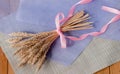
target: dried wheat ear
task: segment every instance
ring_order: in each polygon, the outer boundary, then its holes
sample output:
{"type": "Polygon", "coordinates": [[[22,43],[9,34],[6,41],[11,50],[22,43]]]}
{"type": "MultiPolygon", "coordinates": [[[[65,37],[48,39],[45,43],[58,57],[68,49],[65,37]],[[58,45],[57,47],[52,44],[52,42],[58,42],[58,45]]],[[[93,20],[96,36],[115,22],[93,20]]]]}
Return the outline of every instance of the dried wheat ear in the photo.
{"type": "MultiPolygon", "coordinates": [[[[25,66],[23,65],[30,64],[35,65],[37,66],[37,70],[39,70],[44,62],[45,62],[47,52],[49,51],[51,44],[55,41],[57,37],[59,37],[58,33],[54,30],[52,31],[44,32],[35,34],[22,32],[16,32],[9,34],[10,38],[7,40],[8,44],[9,42],[11,47],[19,49],[14,53],[14,54],[18,56],[20,60],[20,62],[19,66],[25,66]]],[[[66,21],[61,27],[61,31],[64,32],[76,30],[83,30],[92,28],[92,22],[88,22],[89,16],[89,14],[85,14],[85,12],[83,11],[81,11],[76,13],[66,21]]]]}

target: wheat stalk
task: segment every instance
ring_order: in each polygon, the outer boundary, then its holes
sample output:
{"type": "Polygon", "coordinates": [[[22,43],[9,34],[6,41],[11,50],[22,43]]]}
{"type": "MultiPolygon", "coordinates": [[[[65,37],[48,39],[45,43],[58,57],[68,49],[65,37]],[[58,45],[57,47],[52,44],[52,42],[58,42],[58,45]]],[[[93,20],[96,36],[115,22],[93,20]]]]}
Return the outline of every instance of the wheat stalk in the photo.
{"type": "MultiPolygon", "coordinates": [[[[27,64],[33,64],[31,65],[35,64],[36,65],[38,70],[40,69],[46,58],[46,55],[49,50],[49,49],[51,45],[56,39],[57,38],[59,37],[58,33],[54,30],[52,31],[39,33],[35,34],[22,32],[16,32],[9,34],[11,38],[7,40],[9,41],[7,42],[9,42],[11,47],[19,49],[15,52],[15,56],[16,55],[20,57],[20,62],[19,66],[23,66],[27,64]]],[[[68,19],[61,27],[61,31],[64,32],[76,30],[81,30],[88,29],[92,28],[92,25],[89,25],[93,23],[86,21],[89,19],[89,15],[87,13],[86,15],[84,11],[80,11],[82,12],[78,12],[68,19]]]]}

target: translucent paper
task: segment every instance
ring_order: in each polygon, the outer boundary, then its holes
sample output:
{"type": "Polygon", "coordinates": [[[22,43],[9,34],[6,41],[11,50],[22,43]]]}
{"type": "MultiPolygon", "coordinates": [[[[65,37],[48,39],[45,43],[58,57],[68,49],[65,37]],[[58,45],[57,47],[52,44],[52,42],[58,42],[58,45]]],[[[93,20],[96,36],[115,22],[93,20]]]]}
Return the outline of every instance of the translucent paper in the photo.
{"type": "Polygon", "coordinates": [[[9,14],[10,12],[10,4],[9,0],[0,0],[0,18],[9,14]]]}

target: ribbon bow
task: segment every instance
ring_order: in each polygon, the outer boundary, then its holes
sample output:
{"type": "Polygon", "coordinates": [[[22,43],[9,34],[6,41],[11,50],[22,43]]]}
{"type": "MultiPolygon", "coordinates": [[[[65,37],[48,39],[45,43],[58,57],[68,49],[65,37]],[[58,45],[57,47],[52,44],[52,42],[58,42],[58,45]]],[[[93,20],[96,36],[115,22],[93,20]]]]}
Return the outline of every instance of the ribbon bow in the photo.
{"type": "Polygon", "coordinates": [[[55,22],[57,30],[56,28],[56,30],[60,37],[61,46],[62,48],[66,48],[67,44],[66,46],[66,40],[64,34],[61,32],[60,25],[61,24],[71,17],[72,16],[73,16],[74,11],[77,5],[82,4],[86,4],[92,1],[93,0],[82,0],[78,2],[72,6],[67,17],[65,18],[64,14],[63,13],[59,13],[56,15],[55,22]],[[62,17],[62,19],[59,18],[62,17]]]}

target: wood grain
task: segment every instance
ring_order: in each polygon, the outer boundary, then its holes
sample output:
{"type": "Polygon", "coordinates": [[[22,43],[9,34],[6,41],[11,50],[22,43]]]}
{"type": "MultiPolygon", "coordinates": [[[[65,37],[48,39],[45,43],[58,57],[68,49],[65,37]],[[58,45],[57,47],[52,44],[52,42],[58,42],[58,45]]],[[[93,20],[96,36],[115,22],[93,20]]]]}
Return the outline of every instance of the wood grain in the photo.
{"type": "Polygon", "coordinates": [[[8,74],[14,74],[14,72],[10,64],[8,62],[8,74]]]}
{"type": "Polygon", "coordinates": [[[7,60],[3,52],[2,51],[1,47],[0,49],[0,74],[7,74],[8,71],[7,67],[8,67],[7,63],[8,64],[7,60]]]}
{"type": "Polygon", "coordinates": [[[116,63],[111,66],[110,67],[110,74],[120,74],[120,62],[118,62],[116,63]]]}
{"type": "Polygon", "coordinates": [[[110,74],[110,67],[108,67],[95,73],[96,74],[110,74]]]}

